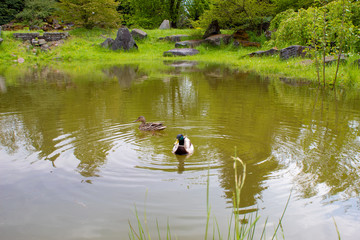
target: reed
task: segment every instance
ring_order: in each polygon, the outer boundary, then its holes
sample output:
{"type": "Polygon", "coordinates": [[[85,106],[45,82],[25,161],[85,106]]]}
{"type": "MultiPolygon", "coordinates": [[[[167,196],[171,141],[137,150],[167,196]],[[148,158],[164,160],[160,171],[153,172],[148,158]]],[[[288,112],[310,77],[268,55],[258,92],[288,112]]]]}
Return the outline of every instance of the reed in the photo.
{"type": "MultiPolygon", "coordinates": [[[[235,182],[235,188],[233,196],[233,209],[228,226],[226,239],[231,240],[241,240],[246,239],[250,240],[255,239],[266,239],[266,230],[267,218],[265,222],[263,229],[258,230],[257,225],[260,218],[258,212],[250,214],[242,215],[240,210],[241,192],[246,180],[246,164],[237,156],[233,157],[234,162],[235,182]],[[257,233],[261,233],[260,238],[256,236],[257,233]],[[242,171],[238,173],[238,169],[242,169],[242,171]]],[[[150,240],[151,238],[147,223],[146,210],[144,212],[144,218],[142,222],[140,219],[136,207],[135,208],[135,213],[137,222],[137,231],[130,221],[129,222],[130,231],[129,235],[129,239],[134,240],[150,240]]],[[[208,169],[207,179],[206,202],[206,221],[204,237],[205,240],[209,239],[209,225],[211,217],[210,194],[210,178],[209,180],[210,173],[208,169]]],[[[291,195],[290,194],[281,217],[275,229],[271,239],[276,239],[279,231],[282,231],[282,221],[289,203],[291,195]]],[[[216,236],[220,239],[225,239],[222,234],[217,221],[215,217],[212,232],[212,240],[216,236]]],[[[166,240],[172,239],[169,223],[168,221],[167,225],[166,240]]],[[[161,239],[160,229],[157,220],[156,222],[158,239],[161,239]]]]}

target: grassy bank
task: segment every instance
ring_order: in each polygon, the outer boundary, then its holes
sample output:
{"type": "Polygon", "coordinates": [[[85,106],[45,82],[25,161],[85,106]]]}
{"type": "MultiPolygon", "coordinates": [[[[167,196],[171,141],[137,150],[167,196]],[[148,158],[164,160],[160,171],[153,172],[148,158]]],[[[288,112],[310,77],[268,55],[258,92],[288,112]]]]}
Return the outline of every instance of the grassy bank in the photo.
{"type": "MultiPolygon", "coordinates": [[[[15,40],[12,36],[12,32],[3,32],[1,37],[5,40],[0,47],[0,63],[3,65],[20,64],[15,61],[20,57],[25,60],[23,65],[35,64],[40,65],[44,65],[56,62],[59,64],[90,64],[101,63],[116,64],[136,62],[161,61],[169,58],[169,57],[163,57],[163,52],[174,48],[174,42],[161,41],[157,38],[171,35],[180,34],[185,34],[190,35],[190,38],[197,39],[202,36],[203,30],[185,29],[157,30],[145,30],[148,34],[148,38],[137,42],[139,50],[126,52],[120,51],[112,51],[99,46],[108,37],[115,38],[117,29],[111,30],[95,29],[91,30],[79,29],[75,29],[70,32],[70,38],[63,44],[47,52],[37,50],[35,54],[32,47],[28,47],[19,40],[15,40]]],[[[250,53],[259,50],[267,50],[266,46],[260,49],[254,48],[236,48],[231,45],[227,46],[217,47],[203,45],[196,48],[201,52],[198,55],[185,57],[170,57],[169,59],[190,60],[221,63],[228,64],[243,71],[253,71],[259,74],[271,77],[285,77],[317,81],[316,69],[314,65],[306,65],[300,63],[305,59],[297,58],[284,61],[279,59],[279,56],[275,56],[256,58],[243,57],[250,53]]],[[[360,88],[360,80],[359,69],[351,63],[360,58],[360,54],[349,54],[348,61],[340,66],[338,76],[337,85],[354,88],[360,88]]],[[[328,84],[333,81],[336,69],[336,63],[326,67],[326,80],[328,84]]],[[[229,30],[222,33],[232,33],[229,30]]]]}

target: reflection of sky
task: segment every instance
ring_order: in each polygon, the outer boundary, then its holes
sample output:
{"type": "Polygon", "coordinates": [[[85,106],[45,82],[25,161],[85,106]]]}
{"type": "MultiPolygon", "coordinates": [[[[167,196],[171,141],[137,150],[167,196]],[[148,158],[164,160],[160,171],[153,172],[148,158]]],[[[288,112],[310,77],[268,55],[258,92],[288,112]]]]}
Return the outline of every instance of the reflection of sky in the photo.
{"type": "MultiPolygon", "coordinates": [[[[0,214],[10,219],[4,225],[8,232],[12,231],[9,226],[16,226],[23,212],[25,217],[18,224],[24,231],[31,231],[32,218],[36,217],[39,225],[53,230],[61,235],[62,227],[69,229],[69,236],[100,237],[106,229],[110,235],[128,234],[128,223],[135,202],[140,212],[146,199],[148,214],[153,221],[154,216],[164,222],[169,216],[170,223],[184,238],[201,237],[206,213],[206,170],[210,167],[210,201],[212,213],[221,225],[227,223],[231,208],[231,199],[234,179],[231,159],[236,145],[239,154],[248,165],[248,172],[243,198],[244,209],[250,211],[258,208],[263,219],[271,217],[268,227],[271,232],[282,212],[292,188],[293,193],[284,221],[285,237],[291,239],[327,239],[329,232],[336,235],[331,217],[335,215],[340,230],[346,229],[344,236],[353,237],[358,220],[359,167],[360,151],[358,131],[359,125],[356,114],[348,119],[333,120],[333,115],[339,116],[330,109],[322,120],[312,115],[309,120],[306,106],[304,115],[300,115],[303,97],[295,95],[298,89],[290,88],[273,93],[270,85],[264,84],[253,79],[247,81],[241,78],[224,80],[226,73],[220,70],[217,79],[198,75],[171,76],[167,81],[155,79],[133,82],[117,78],[116,82],[81,84],[74,88],[55,90],[46,84],[38,89],[11,87],[7,92],[20,93],[8,108],[1,106],[6,113],[0,114],[0,202],[8,202],[11,206],[5,209],[0,207],[0,214]],[[188,134],[195,146],[195,154],[188,159],[180,160],[170,153],[177,133],[188,134]],[[138,132],[138,123],[130,123],[143,113],[149,121],[164,121],[168,128],[160,134],[138,132]],[[55,213],[51,216],[46,216],[49,210],[55,213]],[[21,102],[21,95],[29,97],[21,102]],[[49,97],[49,102],[44,101],[43,96],[49,97]],[[300,105],[288,103],[289,99],[300,105]],[[76,226],[80,221],[84,225],[76,226]]],[[[117,67],[106,73],[120,76],[124,70],[136,80],[139,73],[130,67],[122,68],[117,67]]]]}

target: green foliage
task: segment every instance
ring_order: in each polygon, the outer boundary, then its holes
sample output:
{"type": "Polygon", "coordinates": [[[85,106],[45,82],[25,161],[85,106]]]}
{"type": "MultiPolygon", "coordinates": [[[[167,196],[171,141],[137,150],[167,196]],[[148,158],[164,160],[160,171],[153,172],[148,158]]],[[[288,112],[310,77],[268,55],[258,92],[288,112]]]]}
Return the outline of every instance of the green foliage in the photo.
{"type": "Polygon", "coordinates": [[[277,12],[281,12],[285,11],[289,9],[297,10],[301,8],[305,8],[305,9],[311,6],[314,2],[314,0],[274,0],[276,6],[277,12]]]}
{"type": "Polygon", "coordinates": [[[200,17],[204,12],[205,11],[210,9],[210,5],[208,0],[186,0],[185,3],[185,7],[187,14],[188,18],[195,21],[199,20],[200,17]]]}
{"type": "Polygon", "coordinates": [[[90,29],[96,26],[103,27],[116,27],[120,21],[120,15],[117,11],[118,3],[115,2],[115,0],[60,0],[59,7],[59,15],[66,21],[73,22],[77,25],[90,29]]]}
{"type": "Polygon", "coordinates": [[[51,16],[55,11],[56,10],[55,5],[55,1],[53,0],[26,0],[25,2],[25,6],[22,12],[18,13],[16,16],[16,18],[21,20],[28,24],[33,25],[40,25],[45,21],[47,17],[51,16]]]}
{"type": "Polygon", "coordinates": [[[157,28],[165,18],[166,19],[170,20],[172,26],[176,28],[185,12],[184,9],[184,0],[129,0],[131,4],[132,12],[133,10],[133,15],[130,19],[130,24],[136,25],[140,27],[147,28],[157,28]]]}
{"type": "Polygon", "coordinates": [[[270,25],[270,29],[278,29],[275,35],[275,45],[279,46],[296,44],[305,45],[321,42],[329,46],[327,52],[335,50],[329,47],[332,45],[339,46],[340,40],[344,40],[344,50],[349,51],[355,48],[359,45],[359,41],[357,29],[353,23],[353,19],[357,19],[358,10],[351,1],[344,0],[345,6],[345,15],[342,14],[342,0],[337,0],[325,5],[321,5],[318,7],[311,7],[306,10],[300,8],[298,12],[292,12],[291,9],[277,15],[272,21],[270,25]],[[324,34],[324,28],[327,33],[324,34]]]}
{"type": "Polygon", "coordinates": [[[272,15],[275,10],[275,6],[271,2],[267,0],[263,1],[251,0],[235,0],[231,1],[227,0],[226,1],[220,0],[213,0],[209,10],[205,11],[204,14],[200,17],[199,24],[201,27],[205,27],[209,25],[211,21],[216,19],[219,23],[222,28],[230,28],[234,27],[241,26],[255,30],[257,25],[263,23],[265,18],[272,15]]]}
{"type": "Polygon", "coordinates": [[[6,24],[15,19],[16,14],[17,14],[22,11],[25,5],[25,1],[23,0],[2,0],[0,6],[0,25],[6,24]]]}
{"type": "Polygon", "coordinates": [[[269,30],[273,31],[279,28],[280,23],[285,20],[295,17],[296,14],[294,10],[293,9],[289,9],[287,10],[282,12],[276,15],[272,20],[270,24],[269,30]]]}
{"type": "Polygon", "coordinates": [[[131,7],[133,10],[133,15],[130,19],[129,23],[133,25],[148,29],[155,28],[159,26],[163,20],[167,18],[166,9],[164,4],[164,0],[130,0],[131,7]]]}

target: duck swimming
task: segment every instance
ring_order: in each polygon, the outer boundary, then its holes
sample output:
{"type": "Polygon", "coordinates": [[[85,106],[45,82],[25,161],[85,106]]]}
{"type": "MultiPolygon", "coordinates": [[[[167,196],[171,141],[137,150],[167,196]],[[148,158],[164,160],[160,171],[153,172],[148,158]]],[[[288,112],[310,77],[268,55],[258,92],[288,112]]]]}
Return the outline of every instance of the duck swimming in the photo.
{"type": "Polygon", "coordinates": [[[163,130],[167,127],[162,124],[164,123],[146,123],[145,117],[141,116],[133,122],[141,122],[139,129],[143,131],[156,131],[163,130]]]}
{"type": "Polygon", "coordinates": [[[194,147],[192,143],[191,144],[190,139],[185,136],[181,135],[183,134],[178,134],[176,138],[177,139],[175,143],[173,148],[172,153],[179,155],[185,155],[192,154],[194,151],[194,147]]]}

